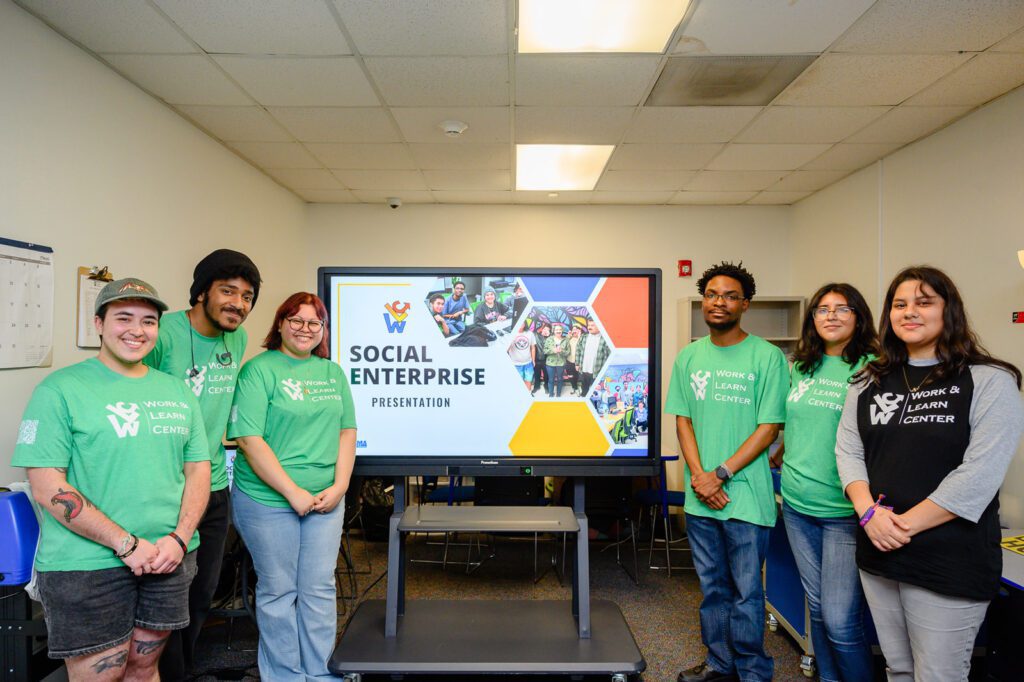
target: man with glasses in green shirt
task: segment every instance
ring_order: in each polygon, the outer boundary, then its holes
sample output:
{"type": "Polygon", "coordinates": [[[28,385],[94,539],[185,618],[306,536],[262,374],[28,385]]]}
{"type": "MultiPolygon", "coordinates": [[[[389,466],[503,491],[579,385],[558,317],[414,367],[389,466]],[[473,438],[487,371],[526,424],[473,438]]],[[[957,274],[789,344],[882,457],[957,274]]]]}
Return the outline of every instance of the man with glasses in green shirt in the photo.
{"type": "Polygon", "coordinates": [[[678,675],[679,682],[771,681],[774,663],[763,647],[765,610],[761,573],[771,527],[775,524],[776,506],[767,453],[785,419],[785,403],[788,387],[787,363],[780,349],[740,328],[741,319],[755,293],[755,280],[743,266],[724,262],[707,269],[696,285],[703,298],[702,312],[711,334],[684,347],[674,363],[665,411],[676,416],[676,431],[685,462],[686,527],[703,596],[700,608],[702,640],[708,651],[705,660],[678,675]]]}
{"type": "Polygon", "coordinates": [[[196,264],[190,292],[190,308],[164,315],[157,344],[143,362],[184,382],[198,400],[205,424],[211,460],[211,480],[209,505],[198,528],[202,543],[197,554],[197,572],[189,593],[190,626],[172,634],[160,663],[161,679],[165,682],[183,682],[193,665],[194,650],[219,580],[229,517],[229,491],[223,440],[238,375],[247,343],[247,334],[242,326],[258,297],[261,281],[259,270],[246,255],[229,249],[217,249],[196,264]]]}

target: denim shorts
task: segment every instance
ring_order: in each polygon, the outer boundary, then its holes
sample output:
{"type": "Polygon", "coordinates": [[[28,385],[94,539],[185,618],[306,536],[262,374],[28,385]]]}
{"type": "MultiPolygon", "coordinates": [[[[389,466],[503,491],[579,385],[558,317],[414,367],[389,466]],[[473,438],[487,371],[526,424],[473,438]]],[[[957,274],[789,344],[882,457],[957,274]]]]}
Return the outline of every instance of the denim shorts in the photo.
{"type": "Polygon", "coordinates": [[[84,571],[47,571],[38,573],[38,587],[47,626],[49,658],[62,659],[92,654],[114,647],[129,640],[135,627],[164,631],[183,629],[189,624],[188,601],[189,588],[196,571],[195,552],[190,552],[171,574],[147,574],[137,577],[126,567],[84,571]]]}
{"type": "Polygon", "coordinates": [[[515,366],[521,378],[525,381],[532,381],[534,377],[534,366],[531,362],[523,365],[517,365],[515,366]]]}

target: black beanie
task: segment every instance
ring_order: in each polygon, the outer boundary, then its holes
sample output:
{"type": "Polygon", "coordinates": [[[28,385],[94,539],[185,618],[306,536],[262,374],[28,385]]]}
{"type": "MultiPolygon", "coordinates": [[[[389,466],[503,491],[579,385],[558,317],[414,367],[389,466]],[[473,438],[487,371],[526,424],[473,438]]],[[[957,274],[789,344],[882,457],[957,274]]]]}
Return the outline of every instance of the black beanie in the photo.
{"type": "Polygon", "coordinates": [[[219,279],[229,279],[240,276],[253,286],[253,307],[258,299],[261,281],[259,270],[253,262],[245,254],[229,249],[218,249],[209,254],[198,263],[194,270],[189,304],[195,306],[201,294],[205,293],[213,282],[219,279]]]}

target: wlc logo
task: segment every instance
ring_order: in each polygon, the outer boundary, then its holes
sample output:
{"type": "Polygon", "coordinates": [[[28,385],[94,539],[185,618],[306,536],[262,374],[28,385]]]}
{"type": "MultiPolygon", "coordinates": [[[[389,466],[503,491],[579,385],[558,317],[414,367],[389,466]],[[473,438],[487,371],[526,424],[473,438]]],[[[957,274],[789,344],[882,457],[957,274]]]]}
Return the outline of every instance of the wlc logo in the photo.
{"type": "Polygon", "coordinates": [[[190,368],[186,373],[185,383],[194,394],[195,396],[200,397],[202,394],[205,382],[205,375],[208,367],[204,366],[200,368],[190,368]]]}
{"type": "Polygon", "coordinates": [[[904,395],[887,392],[887,393],[873,396],[874,404],[870,405],[870,418],[873,425],[884,424],[888,424],[905,397],[904,395]]]}
{"type": "Polygon", "coordinates": [[[798,383],[798,385],[793,387],[788,398],[788,401],[793,402],[798,402],[810,387],[815,383],[813,378],[808,379],[801,379],[798,383]]]}
{"type": "Polygon", "coordinates": [[[135,403],[129,403],[119,402],[114,405],[107,404],[106,409],[113,414],[108,415],[108,419],[113,427],[118,438],[124,438],[128,436],[136,437],[139,429],[139,406],[135,403]]]}
{"type": "Polygon", "coordinates": [[[300,401],[304,400],[304,393],[301,382],[294,379],[286,379],[281,381],[282,387],[286,394],[294,401],[300,401]]]}
{"type": "Polygon", "coordinates": [[[390,303],[385,303],[386,312],[382,315],[389,333],[403,333],[411,304],[407,302],[401,303],[397,300],[390,303]]]}
{"type": "Polygon", "coordinates": [[[708,381],[711,375],[710,371],[698,371],[690,374],[690,383],[691,387],[694,392],[696,399],[700,400],[704,400],[708,381]]]}

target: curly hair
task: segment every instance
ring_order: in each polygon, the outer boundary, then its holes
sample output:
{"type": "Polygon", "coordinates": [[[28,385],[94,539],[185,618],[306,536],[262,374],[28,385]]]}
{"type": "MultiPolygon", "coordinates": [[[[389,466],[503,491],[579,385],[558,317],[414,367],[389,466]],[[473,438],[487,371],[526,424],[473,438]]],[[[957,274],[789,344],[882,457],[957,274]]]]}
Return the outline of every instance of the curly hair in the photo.
{"type": "Polygon", "coordinates": [[[752,299],[756,292],[756,287],[753,275],[744,268],[742,261],[736,264],[726,261],[708,267],[697,282],[697,290],[703,297],[708,282],[716,276],[725,276],[737,280],[742,286],[744,298],[748,300],[752,299]]]}

